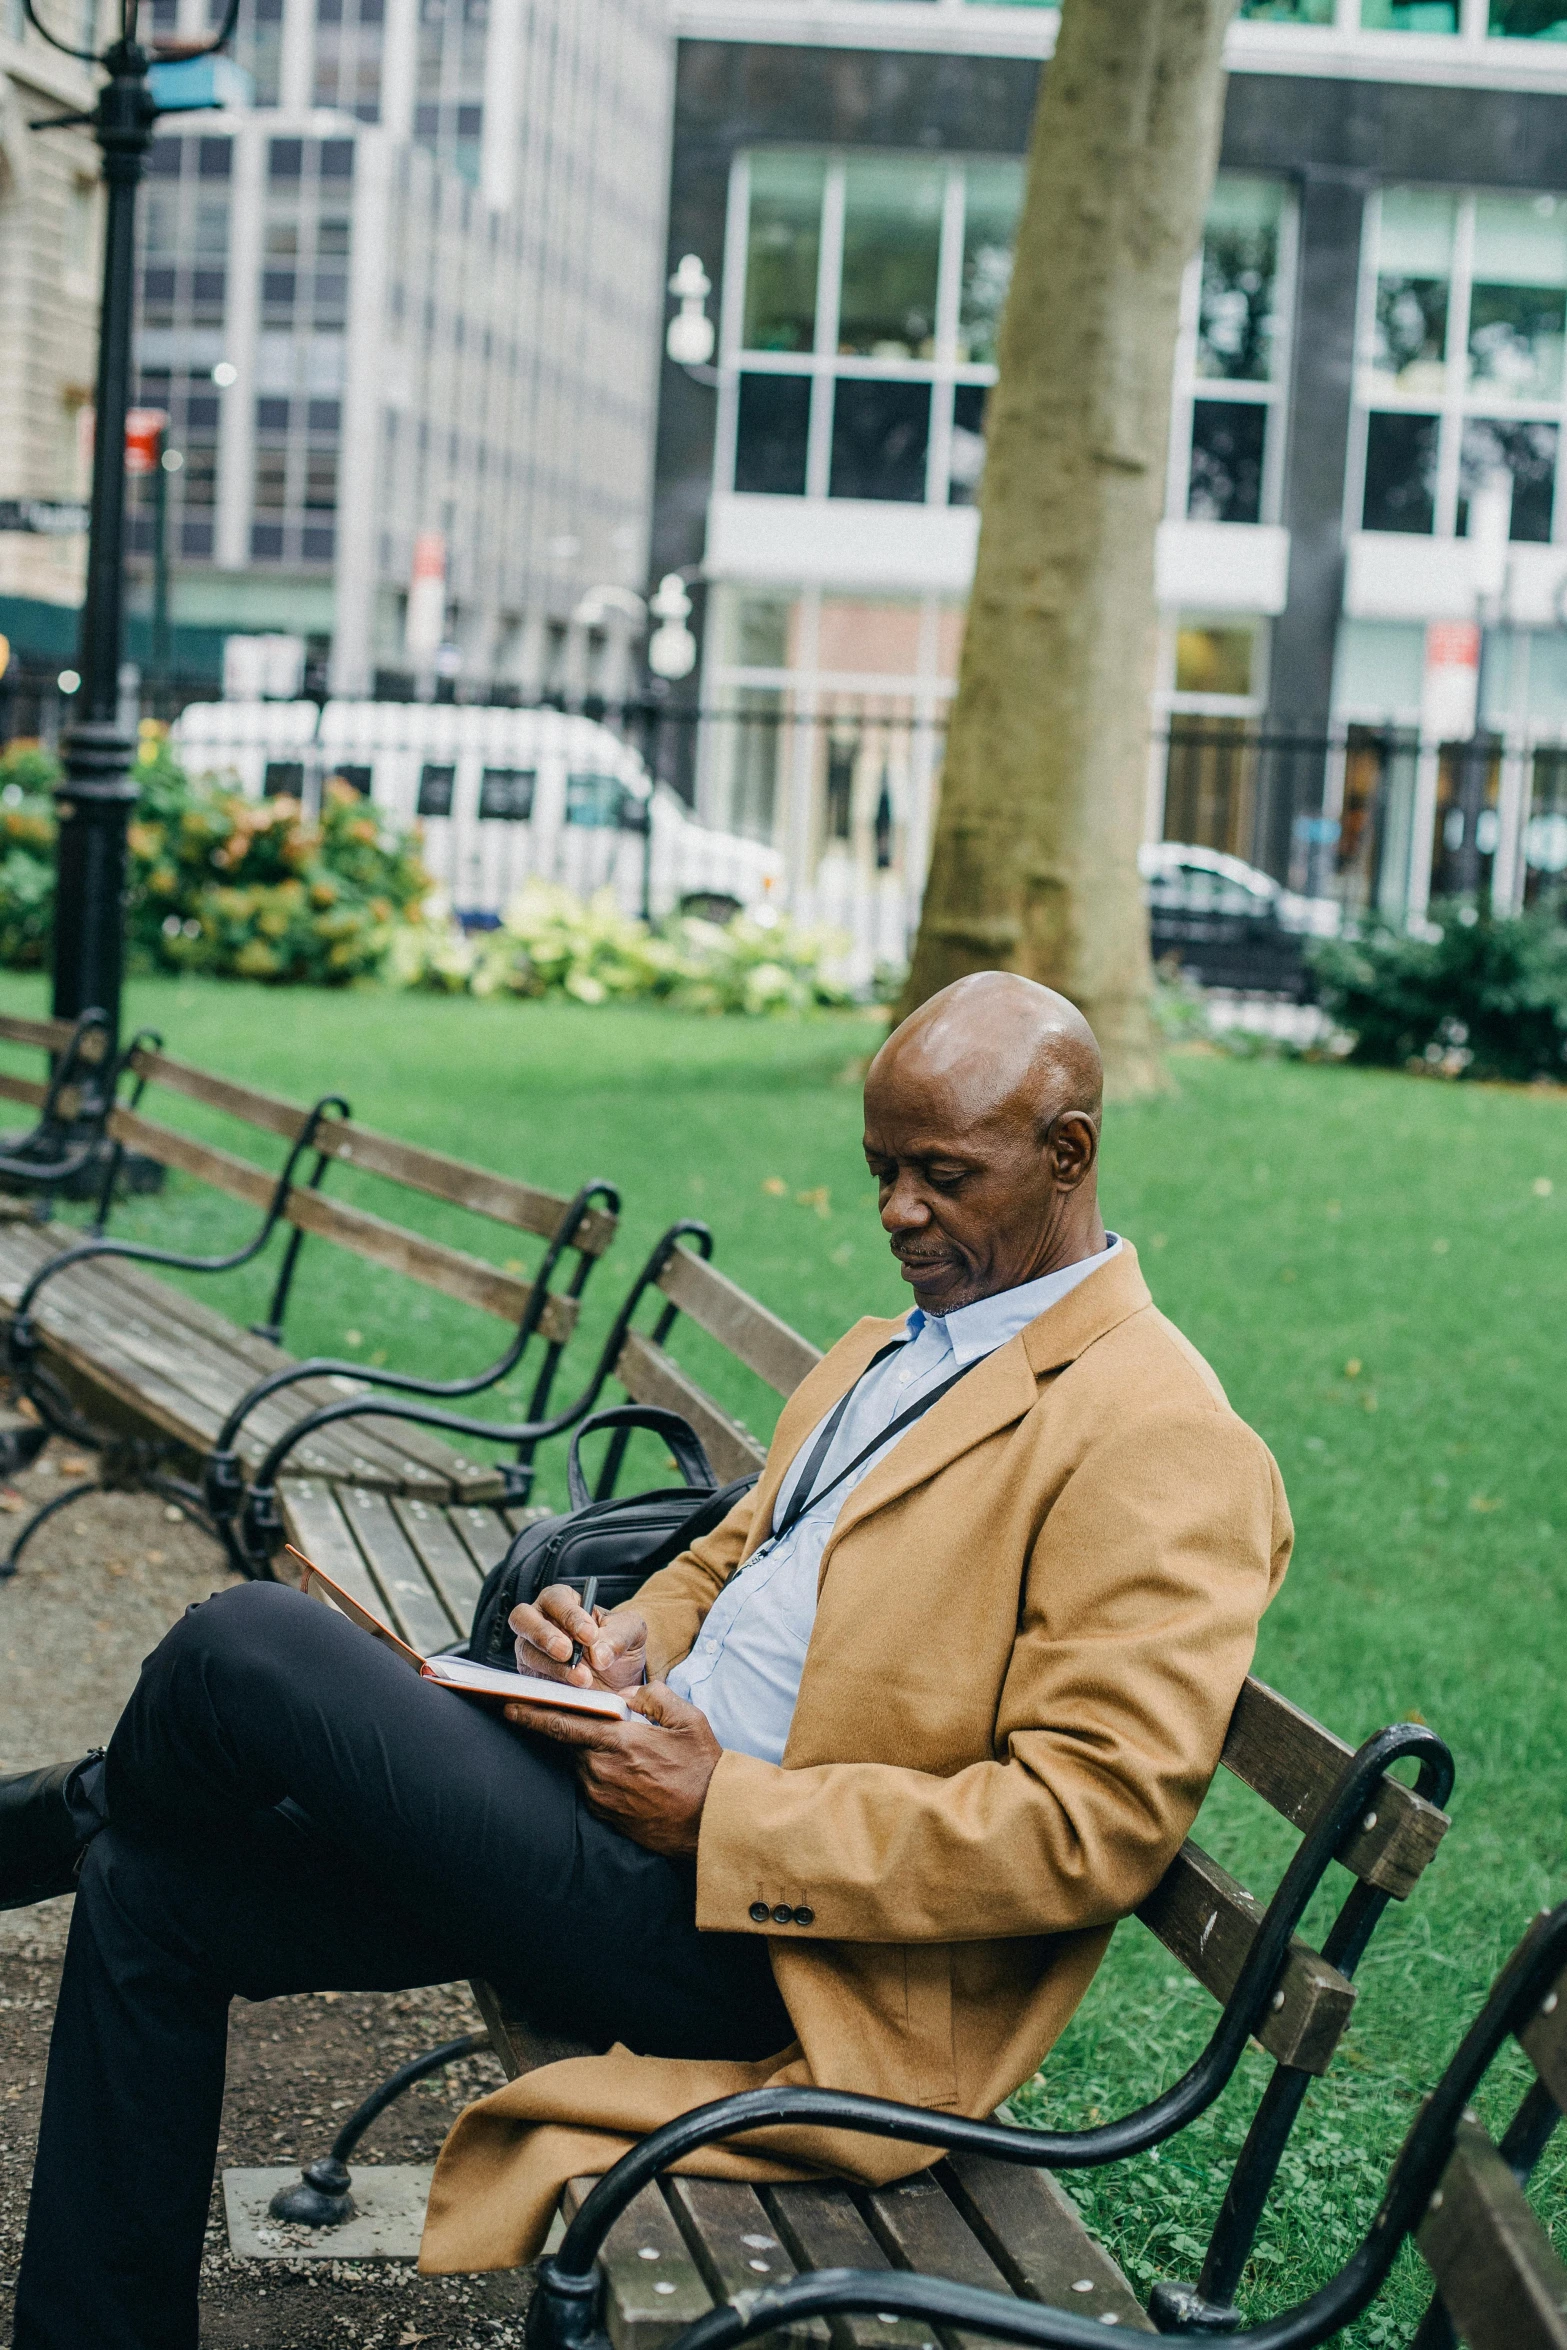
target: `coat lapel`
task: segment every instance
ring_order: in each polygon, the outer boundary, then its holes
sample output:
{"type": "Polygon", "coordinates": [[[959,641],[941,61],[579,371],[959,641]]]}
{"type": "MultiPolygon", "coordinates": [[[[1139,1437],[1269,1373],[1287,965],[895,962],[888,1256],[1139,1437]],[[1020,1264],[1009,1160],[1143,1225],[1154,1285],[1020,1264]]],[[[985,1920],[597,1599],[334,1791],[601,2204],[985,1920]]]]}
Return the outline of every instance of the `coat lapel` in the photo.
{"type": "MultiPolygon", "coordinates": [[[[1040,1380],[1072,1361],[1101,1336],[1152,1302],[1131,1244],[1123,1241],[1120,1254],[974,1368],[903,1436],[845,1500],[822,1558],[823,1576],[837,1541],[854,1526],[937,1474],[992,1434],[1025,1416],[1037,1400],[1040,1380]]],[[[876,1350],[871,1344],[861,1358],[860,1368],[876,1350]]],[[[814,1420],[801,1430],[795,1444],[802,1442],[814,1420]]],[[[760,1523],[770,1523],[771,1503],[760,1523]]]]}

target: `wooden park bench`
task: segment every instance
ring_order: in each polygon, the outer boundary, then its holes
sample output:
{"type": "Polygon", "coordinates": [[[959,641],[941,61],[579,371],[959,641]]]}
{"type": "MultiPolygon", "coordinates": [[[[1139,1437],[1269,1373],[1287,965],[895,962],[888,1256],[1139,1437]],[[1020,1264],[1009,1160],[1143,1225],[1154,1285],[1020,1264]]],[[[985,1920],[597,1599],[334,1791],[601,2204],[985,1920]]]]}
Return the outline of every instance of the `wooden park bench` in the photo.
{"type": "MultiPolygon", "coordinates": [[[[1136,1915],[1222,2008],[1208,2047],[1180,2083],[1132,2116],[1074,2133],[987,2126],[1008,2151],[1027,2140],[1037,2167],[1000,2158],[992,2146],[953,2144],[952,2116],[899,2109],[905,2126],[879,2132],[954,2147],[936,2166],[880,2190],[823,2182],[761,2188],[669,2176],[681,2123],[638,2148],[649,2169],[594,2249],[603,2281],[604,2322],[615,2350],[661,2350],[679,2329],[740,2291],[827,2267],[921,2272],[1149,2333],[1156,2326],[1050,2169],[1097,2166],[1161,2144],[1217,2097],[1253,2037],[1275,2063],[1213,2226],[1194,2298],[1210,2313],[1229,2310],[1308,2083],[1327,2071],[1355,2005],[1354,1969],[1389,1898],[1407,1899],[1445,1832],[1452,1763],[1442,1742],[1418,1724],[1393,1725],[1357,1752],[1253,1677],[1245,1684],[1226,1739],[1222,1765],[1302,1834],[1302,1842],[1266,1908],[1191,1839],[1136,1915]],[[1335,1860],[1353,1880],[1319,1951],[1294,1931],[1308,1902],[1335,1860]],[[1402,1756],[1419,1757],[1420,1792],[1386,1774],[1402,1756]]],[[[885,2323],[872,2311],[833,2320],[833,2341],[856,2350],[935,2350],[928,2320],[885,2323]]],[[[491,1987],[475,1985],[493,2045],[510,2074],[539,2062],[525,2019],[510,2015],[491,1987]]],[[[783,2091],[766,2118],[846,2123],[863,2100],[830,2091],[783,2091]]],[[[714,2110],[697,2143],[756,2126],[764,2118],[714,2110]]],[[[597,2182],[573,2181],[563,2211],[573,2220],[597,2182]]],[[[790,2338],[828,2340],[819,2320],[790,2338]]]]}
{"type": "MultiPolygon", "coordinates": [[[[1214,2230],[1200,2288],[1211,2303],[1231,2299],[1307,2085],[1327,2069],[1355,2005],[1354,1970],[1389,1899],[1407,1898],[1442,1839],[1453,1766],[1445,1745],[1421,1724],[1394,1725],[1357,1753],[1259,1681],[1246,1682],[1222,1756],[1225,1767],[1303,1837],[1267,1908],[1190,1840],[1138,1916],[1223,2009],[1207,2051],[1180,2086],[1128,2120],[1046,2141],[1066,2149],[1066,2162],[1103,2161],[1158,2144],[1219,2095],[1253,2034],[1275,2064],[1214,2230]],[[1319,1951],[1295,1933],[1309,1899],[1336,1860],[1349,1872],[1350,1888],[1319,1951]],[[1386,1774],[1402,1756],[1419,1762],[1417,1791],[1386,1774]]],[[[964,2152],[908,2181],[874,2192],[826,2182],[771,2188],[662,2176],[645,2181],[604,2239],[605,2320],[614,2350],[661,2350],[684,2325],[761,2279],[834,2266],[924,2269],[1149,2330],[1149,2322],[1120,2271],[1047,2172],[964,2152]]],[[[759,1467],[766,1448],[676,1361],[668,1343],[681,1312],[785,1396],[820,1357],[810,1345],[682,1242],[708,1243],[704,1228],[686,1224],[664,1235],[617,1320],[607,1357],[630,1399],[679,1411],[698,1429],[721,1478],[759,1467]],[[649,1293],[660,1307],[652,1330],[638,1333],[631,1318],[649,1293]]],[[[480,1566],[501,1555],[510,1533],[498,1519],[459,1591],[433,1606],[425,1589],[443,1580],[414,1507],[301,1479],[280,1487],[289,1535],[333,1575],[357,1577],[356,1597],[394,1617],[408,1641],[428,1651],[467,1629],[480,1566]]],[[[511,2076],[579,2048],[538,2034],[489,1983],[473,1983],[491,2047],[511,2076]]],[[[393,2089],[388,2083],[348,2120],[329,2153],[303,2175],[329,2203],[349,2190],[348,2156],[393,2089]]],[[[929,2326],[883,2326],[874,2315],[834,2323],[835,2350],[912,2350],[931,2341],[929,2326]]],[[[474,2047],[467,2037],[405,2069],[403,2085],[474,2047]]],[[[616,1437],[599,1478],[598,1494],[611,1492],[620,1463],[616,1437]]],[[[575,2181],[563,2209],[573,2218],[594,2182],[575,2181]]],[[[827,2342],[824,2327],[806,2325],[794,2339],[827,2342]]],[[[460,1533],[461,1510],[431,1513],[460,1533]]]]}
{"type": "MultiPolygon", "coordinates": [[[[354,1121],[341,1097],[326,1096],[309,1110],[175,1059],[148,1037],[125,1056],[134,1099],[110,1113],[106,1128],[116,1148],[200,1182],[258,1212],[260,1221],[246,1243],[219,1258],[101,1238],[19,1211],[0,1225],[0,1303],[13,1379],[49,1428],[99,1452],[106,1481],[147,1483],[212,1521],[213,1492],[199,1483],[235,1412],[263,1384],[289,1378],[250,1412],[230,1447],[238,1470],[253,1466],[302,1418],[384,1380],[423,1393],[433,1384],[406,1373],[321,1357],[302,1369],[278,1342],[307,1235],[508,1323],[512,1334],[498,1358],[456,1387],[476,1396],[510,1375],[532,1347],[539,1354],[529,1410],[541,1417],[591,1269],[615,1235],[619,1197],[608,1183],[588,1183],[573,1199],[381,1134],[354,1121]],[[332,1165],[351,1167],[501,1228],[545,1242],[533,1279],[359,1206],[325,1196],[321,1183],[332,1165]],[[213,1306],[156,1275],[158,1265],[200,1274],[237,1269],[283,1235],[280,1265],[266,1322],[242,1329],[213,1306]],[[141,1099],[148,1086],[185,1098],[287,1148],[281,1173],[148,1116],[141,1099]]],[[[388,1430],[372,1419],[314,1432],[299,1455],[302,1468],[367,1491],[469,1505],[525,1495],[530,1469],[451,1444],[415,1419],[388,1430]]],[[[0,1038],[61,1050],[69,1034],[59,1023],[0,1022],[0,1038]]],[[[59,1494],[23,1530],[1,1572],[8,1571],[42,1518],[94,1486],[92,1479],[59,1494]]],[[[8,1074],[0,1077],[4,1097],[40,1103],[45,1087],[8,1074]]],[[[115,1170],[106,1168],[99,1218],[107,1213],[115,1170]]]]}
{"type": "MultiPolygon", "coordinates": [[[[425,1655],[466,1639],[483,1576],[502,1556],[523,1519],[516,1508],[466,1497],[443,1506],[430,1495],[395,1498],[367,1482],[325,1475],[278,1477],[276,1490],[282,1533],[371,1610],[388,1616],[402,1636],[425,1655]]],[[[707,1261],[712,1242],[707,1226],[685,1220],[664,1233],[619,1311],[588,1387],[572,1414],[580,1418],[593,1408],[611,1378],[629,1401],[677,1411],[693,1425],[721,1482],[757,1471],[767,1445],[713,1398],[674,1357],[666,1343],[681,1313],[783,1398],[821,1358],[819,1351],[707,1261]],[[648,1296],[656,1297],[659,1308],[651,1330],[638,1330],[634,1318],[648,1296]]],[[[628,1431],[613,1435],[596,1487],[601,1496],[612,1492],[624,1461],[628,1431]]],[[[354,1406],[338,1400],[336,1428],[358,1426],[354,1406]]],[[[271,1510],[263,1483],[258,1516],[265,1525],[271,1510]]],[[[376,1408],[394,1415],[395,1398],[376,1408]]]]}
{"type": "MultiPolygon", "coordinates": [[[[588,2350],[606,2338],[568,2281],[586,2275],[592,2201],[625,2203],[603,2243],[607,2340],[673,2343],[673,2350],[737,2350],[740,2342],[920,2345],[920,2350],[961,2350],[990,2338],[1050,2350],[1089,2350],[1101,2324],[1150,2331],[1140,2307],[1095,2267],[1076,2212],[1038,2170],[1004,2164],[961,2143],[993,2131],[935,2114],[928,2135],[952,2149],[927,2182],[841,2200],[849,2222],[833,2237],[821,2224],[839,2191],[815,2186],[768,2188],[747,2207],[745,2233],[733,2233],[746,2190],[694,2180],[666,2180],[666,2201],[629,2187],[649,2172],[653,2141],[636,2149],[602,2182],[579,2181],[568,2200],[575,2224],[543,2268],[528,2323],[532,2350],[588,2350]]],[[[1567,2269],[1524,2191],[1567,2105],[1567,1903],[1536,1920],[1508,1962],[1439,2082],[1418,2110],[1363,2239],[1341,2269],[1304,2301],[1256,2323],[1218,2327],[1236,2345],[1298,2350],[1337,2340],[1377,2297],[1405,2241],[1413,2237],[1438,2289],[1413,2337],[1412,2350],[1567,2350],[1567,2269]],[[1514,2037],[1536,2076],[1498,2145],[1487,2135],[1470,2103],[1491,2065],[1514,2037]]],[[[1212,2335],[1199,2292],[1161,2283],[1150,2300],[1161,2333],[1212,2335]]]]}

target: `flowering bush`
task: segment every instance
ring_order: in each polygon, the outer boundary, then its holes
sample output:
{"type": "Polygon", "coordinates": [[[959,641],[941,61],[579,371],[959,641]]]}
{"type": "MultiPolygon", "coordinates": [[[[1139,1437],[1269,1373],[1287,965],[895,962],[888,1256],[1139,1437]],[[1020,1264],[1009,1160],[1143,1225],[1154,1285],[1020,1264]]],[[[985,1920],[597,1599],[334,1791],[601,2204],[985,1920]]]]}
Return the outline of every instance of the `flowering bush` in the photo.
{"type": "Polygon", "coordinates": [[[393,941],[387,975],[402,985],[480,995],[565,996],[587,1004],[655,997],[694,1010],[759,1014],[847,1002],[846,992],[826,977],[823,967],[837,942],[775,916],[738,914],[724,926],[689,916],[674,916],[656,930],[624,914],[607,888],[585,903],[558,885],[533,880],[514,898],[499,929],[465,939],[448,921],[433,920],[403,929],[393,941]]]}
{"type": "Polygon", "coordinates": [[[33,745],[16,742],[0,753],[0,965],[16,968],[36,967],[45,960],[51,934],[54,878],[53,857],[55,818],[50,792],[58,771],[53,762],[33,745]]]}
{"type": "MultiPolygon", "coordinates": [[[[412,838],[397,834],[346,785],[327,783],[319,821],[308,821],[292,798],[253,801],[219,780],[191,781],[169,754],[161,728],[146,728],[136,769],[138,806],[129,830],[129,938],[134,963],[280,982],[342,983],[381,967],[397,924],[415,915],[430,886],[412,838]]],[[[0,962],[41,962],[46,954],[52,908],[55,813],[46,793],[59,771],[36,747],[14,746],[0,758],[0,829],[8,853],[0,864],[0,962]],[[11,868],[25,850],[26,868],[11,868]]]]}

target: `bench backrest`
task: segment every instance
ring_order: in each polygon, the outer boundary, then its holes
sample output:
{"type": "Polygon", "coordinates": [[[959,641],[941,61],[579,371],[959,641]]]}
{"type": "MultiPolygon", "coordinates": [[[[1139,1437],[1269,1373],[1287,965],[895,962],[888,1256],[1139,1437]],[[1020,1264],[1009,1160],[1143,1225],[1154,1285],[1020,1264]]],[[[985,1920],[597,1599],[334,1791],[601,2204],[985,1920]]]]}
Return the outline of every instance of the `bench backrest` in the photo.
{"type": "MultiPolygon", "coordinates": [[[[157,1049],[132,1048],[127,1063],[137,1105],[112,1111],[107,1127],[114,1142],[265,1212],[274,1195],[277,1177],[249,1160],[146,1116],[139,1105],[143,1087],[156,1085],[292,1145],[312,1114],[299,1105],[185,1063],[157,1049]]],[[[292,1186],[281,1217],[287,1224],[515,1325],[528,1313],[534,1286],[525,1278],[354,1205],[332,1200],[307,1176],[292,1186]]],[[[309,1145],[318,1177],[322,1163],[348,1165],[547,1242],[555,1235],[571,1203],[562,1195],[381,1134],[345,1116],[320,1117],[309,1145]]],[[[572,1271],[542,1307],[539,1334],[556,1349],[570,1338],[586,1273],[610,1245],[617,1227],[616,1214],[591,1204],[581,1215],[562,1260],[572,1271]]],[[[58,1051],[71,1032],[63,1023],[0,1018],[0,1039],[58,1051]]],[[[44,1087],[0,1073],[0,1097],[40,1103],[44,1087]]]]}
{"type": "Polygon", "coordinates": [[[1564,1970],[1516,2036],[1536,2078],[1498,2147],[1471,2111],[1460,2126],[1450,2159],[1416,2236],[1417,2245],[1436,2281],[1439,2292],[1413,2340],[1412,2350],[1449,2350],[1455,2333],[1472,2350],[1567,2350],[1567,2268],[1526,2197],[1523,2185],[1567,2109],[1567,1976],[1564,1970]]]}
{"type": "MultiPolygon", "coordinates": [[[[680,1240],[690,1236],[709,1249],[712,1241],[705,1226],[688,1223],[671,1228],[655,1249],[620,1314],[613,1375],[632,1401],[680,1412],[696,1430],[721,1481],[741,1477],[761,1467],[767,1445],[720,1404],[668,1351],[666,1342],[679,1315],[683,1314],[782,1398],[786,1398],[821,1359],[821,1351],[680,1240]],[[632,1326],[631,1317],[644,1294],[657,1291],[663,1303],[652,1330],[644,1333],[632,1326]]],[[[601,1490],[610,1491],[624,1451],[624,1444],[608,1458],[601,1490]]]]}

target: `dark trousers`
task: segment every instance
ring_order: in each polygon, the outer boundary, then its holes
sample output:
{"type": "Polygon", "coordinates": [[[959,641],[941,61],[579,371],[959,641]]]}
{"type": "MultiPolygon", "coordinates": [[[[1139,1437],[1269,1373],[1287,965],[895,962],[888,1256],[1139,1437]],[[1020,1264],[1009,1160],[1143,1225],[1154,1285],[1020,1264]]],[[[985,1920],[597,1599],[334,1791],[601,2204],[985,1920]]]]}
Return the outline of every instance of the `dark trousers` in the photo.
{"type": "Polygon", "coordinates": [[[198,2277],[222,2105],[228,2003],[314,1989],[396,1989],[486,1975],[545,2027],[654,2054],[759,2057],[788,2043],[793,2030],[772,1981],[764,1939],[700,1934],[694,1924],[694,1865],[652,1856],[588,1813],[562,1752],[505,1725],[497,1710],[438,1689],[328,1608],[275,1585],[228,1591],[187,1612],[148,1660],[108,1750],[102,1798],[110,1823],[89,1845],[80,1878],[51,2047],[32,2200],[16,2302],[15,2350],[196,2350],[198,2277]]]}

